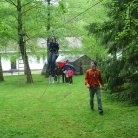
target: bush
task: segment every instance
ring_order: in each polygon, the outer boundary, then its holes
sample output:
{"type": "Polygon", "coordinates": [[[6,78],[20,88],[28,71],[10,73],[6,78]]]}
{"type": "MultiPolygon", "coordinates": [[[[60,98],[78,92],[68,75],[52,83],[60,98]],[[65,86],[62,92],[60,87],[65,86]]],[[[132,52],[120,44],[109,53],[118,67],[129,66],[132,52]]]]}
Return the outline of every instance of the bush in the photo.
{"type": "Polygon", "coordinates": [[[129,89],[127,89],[121,92],[112,93],[111,96],[112,99],[120,101],[127,101],[131,103],[131,104],[138,105],[138,93],[137,92],[138,88],[138,84],[130,84],[129,87],[129,89]]]}

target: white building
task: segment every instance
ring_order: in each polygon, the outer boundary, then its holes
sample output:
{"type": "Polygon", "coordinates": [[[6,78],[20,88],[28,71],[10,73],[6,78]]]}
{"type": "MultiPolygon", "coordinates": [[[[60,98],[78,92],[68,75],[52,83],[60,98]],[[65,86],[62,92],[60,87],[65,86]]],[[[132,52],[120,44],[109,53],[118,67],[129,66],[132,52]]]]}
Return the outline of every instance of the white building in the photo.
{"type": "MultiPolygon", "coordinates": [[[[19,70],[23,70],[19,68],[20,64],[19,66],[18,53],[18,51],[17,50],[13,50],[9,49],[11,50],[1,51],[0,50],[1,58],[2,68],[3,72],[9,72],[13,71],[17,72],[19,70]],[[14,57],[15,58],[14,63],[11,59],[11,57],[14,57]]],[[[40,71],[41,73],[41,69],[42,71],[44,65],[47,60],[47,58],[43,59],[43,57],[41,57],[38,59],[34,56],[29,54],[29,51],[28,54],[28,60],[31,71],[40,71]]],[[[81,41],[79,39],[72,37],[67,37],[66,40],[67,40],[69,44],[68,45],[76,48],[77,47],[81,46],[81,41]]],[[[46,49],[47,45],[47,43],[46,39],[44,39],[40,38],[39,40],[38,38],[38,45],[43,48],[46,49]]],[[[56,60],[60,61],[60,55],[59,58],[56,60]]],[[[62,47],[61,49],[63,50],[62,47]]],[[[46,55],[45,57],[47,57],[46,55]]],[[[47,56],[47,53],[46,54],[47,56]]]]}

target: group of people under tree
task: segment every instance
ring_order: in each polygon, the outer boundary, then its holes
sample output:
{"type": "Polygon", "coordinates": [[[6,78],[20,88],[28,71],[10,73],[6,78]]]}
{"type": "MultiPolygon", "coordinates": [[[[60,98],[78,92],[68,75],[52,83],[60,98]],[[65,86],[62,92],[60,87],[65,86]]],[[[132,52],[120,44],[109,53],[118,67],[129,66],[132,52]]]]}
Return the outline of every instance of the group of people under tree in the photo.
{"type": "Polygon", "coordinates": [[[60,68],[58,65],[55,69],[55,80],[57,80],[57,83],[61,83],[61,76],[62,78],[62,82],[64,83],[65,82],[71,84],[73,83],[73,79],[72,78],[74,74],[73,70],[70,68],[68,68],[68,70],[63,69],[65,68],[60,68]]]}
{"type": "MultiPolygon", "coordinates": [[[[96,61],[92,61],[91,63],[91,67],[90,69],[86,71],[85,78],[85,84],[88,89],[89,89],[90,97],[90,109],[93,110],[94,110],[94,95],[96,94],[98,106],[98,111],[101,115],[103,112],[102,104],[101,100],[100,85],[102,86],[102,90],[104,90],[104,85],[101,73],[102,72],[95,67],[97,67],[97,63],[96,61]]],[[[55,37],[53,35],[50,39],[50,41],[48,43],[49,52],[48,59],[48,64],[49,78],[50,81],[50,78],[53,84],[54,82],[55,73],[57,76],[57,80],[59,84],[60,82],[60,77],[62,74],[62,80],[64,84],[64,77],[66,78],[65,81],[68,82],[68,80],[71,85],[72,83],[72,78],[73,74],[74,74],[72,69],[70,67],[68,70],[64,70],[64,68],[60,68],[59,66],[55,67],[56,59],[58,58],[59,54],[58,55],[59,46],[58,42],[57,42],[55,37]]]]}

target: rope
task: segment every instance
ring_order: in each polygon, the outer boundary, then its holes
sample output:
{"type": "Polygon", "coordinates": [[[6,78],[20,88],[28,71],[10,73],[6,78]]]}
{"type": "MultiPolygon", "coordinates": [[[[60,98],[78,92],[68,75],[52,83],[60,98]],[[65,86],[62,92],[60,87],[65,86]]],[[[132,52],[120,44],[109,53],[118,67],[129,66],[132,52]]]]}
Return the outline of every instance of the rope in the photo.
{"type": "MultiPolygon", "coordinates": [[[[61,27],[70,22],[81,15],[88,11],[90,9],[94,7],[104,1],[105,0],[100,0],[100,1],[91,6],[85,10],[74,17],[70,19],[61,25],[57,27],[57,28],[61,27]]],[[[52,32],[53,32],[53,31],[52,30],[52,32]]]]}

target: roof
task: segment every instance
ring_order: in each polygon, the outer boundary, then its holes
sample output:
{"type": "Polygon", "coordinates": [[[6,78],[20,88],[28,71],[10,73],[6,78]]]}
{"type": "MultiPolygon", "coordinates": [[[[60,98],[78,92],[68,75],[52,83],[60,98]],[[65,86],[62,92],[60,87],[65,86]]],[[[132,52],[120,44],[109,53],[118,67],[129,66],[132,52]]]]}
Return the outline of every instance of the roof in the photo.
{"type": "MultiPolygon", "coordinates": [[[[72,47],[78,47],[82,46],[82,42],[81,38],[71,37],[65,37],[65,39],[69,42],[69,46],[72,47]]],[[[47,39],[42,38],[38,38],[37,41],[38,41],[38,45],[41,47],[47,47],[47,39]]],[[[61,48],[63,44],[61,43],[60,42],[60,38],[59,40],[56,41],[59,41],[59,44],[61,48]]]]}
{"type": "Polygon", "coordinates": [[[82,42],[80,38],[72,37],[66,37],[66,38],[69,42],[69,46],[74,47],[78,47],[82,46],[82,42]]]}
{"type": "Polygon", "coordinates": [[[56,61],[56,62],[67,61],[68,59],[69,62],[73,62],[77,60],[79,58],[85,55],[83,54],[80,54],[76,55],[59,55],[59,56],[56,61]]]}

